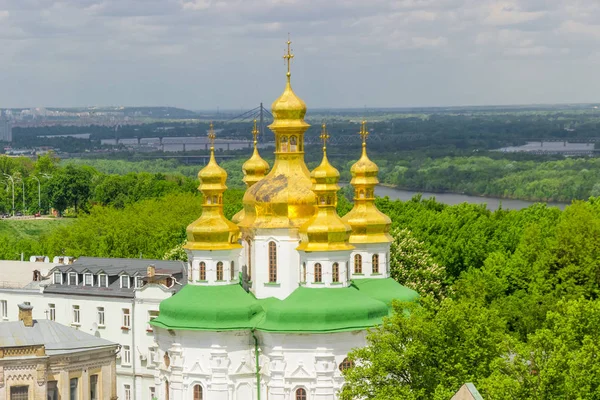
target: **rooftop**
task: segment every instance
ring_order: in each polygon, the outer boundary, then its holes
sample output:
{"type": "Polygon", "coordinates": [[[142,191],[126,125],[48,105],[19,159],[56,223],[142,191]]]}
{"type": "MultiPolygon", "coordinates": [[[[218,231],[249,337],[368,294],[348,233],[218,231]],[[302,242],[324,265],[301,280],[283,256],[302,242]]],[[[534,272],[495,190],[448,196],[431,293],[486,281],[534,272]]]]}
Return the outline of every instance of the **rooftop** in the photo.
{"type": "Polygon", "coordinates": [[[6,322],[0,322],[0,348],[21,347],[45,345],[46,355],[52,356],[53,355],[68,354],[92,349],[109,348],[118,344],[94,336],[50,320],[34,320],[33,327],[26,327],[22,321],[6,322]]]}

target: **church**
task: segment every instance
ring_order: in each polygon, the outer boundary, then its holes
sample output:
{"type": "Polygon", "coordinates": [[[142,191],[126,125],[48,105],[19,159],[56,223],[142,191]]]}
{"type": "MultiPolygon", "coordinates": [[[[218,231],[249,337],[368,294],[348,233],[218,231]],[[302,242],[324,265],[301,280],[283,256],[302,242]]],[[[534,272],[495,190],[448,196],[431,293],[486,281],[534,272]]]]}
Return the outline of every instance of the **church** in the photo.
{"type": "MultiPolygon", "coordinates": [[[[158,349],[155,377],[156,397],[162,400],[335,400],[344,384],[343,370],[353,366],[347,355],[353,348],[365,346],[367,329],[378,326],[390,312],[392,300],[415,301],[419,295],[389,277],[391,219],[376,208],[374,190],[378,182],[378,166],[368,158],[366,142],[369,132],[364,121],[361,125],[362,153],[351,169],[354,198],[354,208],[342,218],[336,212],[339,172],[327,161],[327,126],[322,126],[322,162],[311,172],[304,162],[304,135],[309,126],[305,121],[306,104],[292,91],[290,65],[293,56],[287,41],[287,82],[282,95],[272,103],[273,122],[269,127],[275,136],[275,160],[272,169],[259,153],[256,138],[258,131],[254,125],[254,154],[242,165],[247,189],[243,198],[243,209],[229,221],[224,215],[222,202],[228,173],[216,163],[212,145],[210,161],[198,174],[203,198],[202,215],[187,228],[188,282],[179,292],[161,302],[159,316],[150,322],[158,349]]],[[[214,142],[215,134],[211,126],[208,137],[214,142]]]]}

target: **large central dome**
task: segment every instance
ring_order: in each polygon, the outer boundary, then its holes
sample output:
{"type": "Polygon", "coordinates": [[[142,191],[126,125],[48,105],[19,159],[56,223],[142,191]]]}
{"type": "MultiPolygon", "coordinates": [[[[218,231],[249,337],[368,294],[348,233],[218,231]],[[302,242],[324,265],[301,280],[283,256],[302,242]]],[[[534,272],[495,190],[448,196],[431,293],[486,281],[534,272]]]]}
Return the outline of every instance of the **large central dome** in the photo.
{"type": "MultiPolygon", "coordinates": [[[[290,79],[290,73],[288,68],[286,87],[283,93],[272,105],[272,111],[275,121],[268,127],[275,133],[275,163],[270,173],[247,190],[243,200],[244,204],[244,217],[238,225],[245,231],[252,228],[298,228],[308,220],[315,212],[316,197],[312,189],[312,183],[309,171],[304,161],[304,133],[311,126],[304,121],[306,110],[306,104],[292,90],[290,79]]],[[[293,57],[289,51],[289,40],[287,57],[288,61],[293,57]]]]}

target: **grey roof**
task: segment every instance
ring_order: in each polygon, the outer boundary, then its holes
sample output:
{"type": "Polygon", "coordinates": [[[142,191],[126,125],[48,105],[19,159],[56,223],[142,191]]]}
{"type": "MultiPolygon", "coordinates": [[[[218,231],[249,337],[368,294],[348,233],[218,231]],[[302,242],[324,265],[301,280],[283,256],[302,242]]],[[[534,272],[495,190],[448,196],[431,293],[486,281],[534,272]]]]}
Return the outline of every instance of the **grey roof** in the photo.
{"type": "Polygon", "coordinates": [[[132,258],[110,258],[88,257],[79,257],[73,264],[59,265],[55,268],[64,272],[70,271],[74,271],[79,273],[88,272],[95,274],[103,272],[109,275],[117,275],[124,271],[130,275],[138,274],[144,276],[146,275],[147,267],[151,265],[155,266],[157,274],[163,273],[171,274],[183,271],[183,262],[179,261],[170,261],[150,259],[132,258]]]}
{"type": "MultiPolygon", "coordinates": [[[[175,284],[171,289],[174,292],[178,291],[187,281],[187,275],[185,272],[185,264],[181,261],[171,261],[148,259],[143,259],[80,257],[73,264],[67,265],[59,265],[53,270],[59,270],[65,273],[71,271],[79,273],[88,272],[93,274],[104,273],[113,278],[122,272],[128,275],[145,277],[148,265],[154,265],[156,274],[173,276],[179,284],[175,284]]],[[[117,278],[106,287],[90,286],[84,286],[82,281],[78,285],[58,284],[49,284],[44,290],[45,293],[52,293],[74,295],[99,296],[130,298],[134,298],[134,288],[121,288],[120,283],[117,278]]]]}
{"type": "Polygon", "coordinates": [[[5,347],[18,347],[44,345],[48,356],[78,352],[87,350],[104,348],[114,346],[118,346],[118,344],[94,336],[50,320],[34,320],[33,327],[25,327],[22,321],[4,322],[0,322],[0,348],[5,347]]]}

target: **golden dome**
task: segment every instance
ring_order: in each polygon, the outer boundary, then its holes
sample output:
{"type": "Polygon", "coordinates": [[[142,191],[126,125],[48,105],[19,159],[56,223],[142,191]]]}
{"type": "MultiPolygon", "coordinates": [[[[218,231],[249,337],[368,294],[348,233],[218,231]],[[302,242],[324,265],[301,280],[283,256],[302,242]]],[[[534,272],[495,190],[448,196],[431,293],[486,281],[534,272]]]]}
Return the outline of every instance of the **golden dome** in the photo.
{"type": "MultiPolygon", "coordinates": [[[[244,176],[243,180],[248,188],[249,188],[262,179],[269,172],[269,165],[259,154],[257,146],[257,136],[259,132],[257,128],[257,122],[255,119],[252,133],[254,138],[254,148],[252,156],[243,164],[242,169],[244,176]]],[[[242,209],[232,217],[232,222],[237,224],[244,219],[244,210],[242,209]]]]}
{"type": "Polygon", "coordinates": [[[388,243],[392,241],[389,231],[391,224],[391,219],[386,215],[380,212],[375,205],[375,197],[374,193],[375,187],[379,182],[377,177],[378,171],[377,165],[368,158],[366,150],[366,139],[369,133],[366,127],[366,120],[361,123],[362,149],[362,153],[361,157],[351,168],[352,179],[351,183],[355,189],[354,206],[352,210],[342,218],[347,223],[352,227],[352,233],[350,237],[350,243],[354,244],[363,243],[388,243]]]}
{"type": "Polygon", "coordinates": [[[243,181],[246,183],[247,187],[250,187],[257,182],[263,178],[268,173],[269,169],[269,165],[259,154],[257,146],[257,140],[258,130],[256,125],[257,121],[254,119],[254,127],[252,133],[254,137],[254,143],[253,141],[254,148],[252,156],[243,164],[242,168],[244,175],[243,181]]]}
{"type": "Polygon", "coordinates": [[[183,248],[190,250],[228,250],[242,247],[238,242],[239,236],[239,228],[230,221],[226,219],[223,213],[223,193],[227,188],[226,184],[227,175],[226,171],[217,164],[214,154],[214,140],[215,136],[212,123],[210,123],[209,138],[211,142],[210,155],[209,163],[200,171],[198,175],[200,182],[199,190],[203,193],[203,207],[201,217],[187,227],[186,231],[187,235],[187,242],[183,248]]]}
{"type": "Polygon", "coordinates": [[[297,249],[308,252],[315,251],[337,251],[350,250],[355,248],[349,244],[349,238],[352,228],[340,218],[336,211],[337,199],[337,193],[340,188],[338,184],[340,175],[337,169],[329,163],[326,153],[326,142],[329,137],[326,130],[325,124],[323,124],[321,137],[324,141],[323,152],[323,158],[321,164],[312,171],[311,176],[313,183],[312,189],[317,197],[316,213],[299,229],[301,241],[297,249]]]}
{"type": "Polygon", "coordinates": [[[290,48],[290,43],[288,39],[288,52],[284,57],[288,63],[287,83],[284,92],[273,104],[272,112],[275,120],[269,127],[275,133],[275,162],[271,172],[247,190],[244,197],[244,216],[239,225],[246,234],[251,235],[250,230],[256,228],[298,228],[314,215],[315,195],[311,189],[312,185],[309,172],[304,161],[304,133],[309,126],[303,119],[306,112],[306,104],[291,90],[289,66],[292,56],[290,48]]]}

